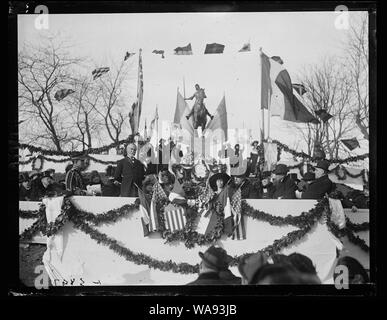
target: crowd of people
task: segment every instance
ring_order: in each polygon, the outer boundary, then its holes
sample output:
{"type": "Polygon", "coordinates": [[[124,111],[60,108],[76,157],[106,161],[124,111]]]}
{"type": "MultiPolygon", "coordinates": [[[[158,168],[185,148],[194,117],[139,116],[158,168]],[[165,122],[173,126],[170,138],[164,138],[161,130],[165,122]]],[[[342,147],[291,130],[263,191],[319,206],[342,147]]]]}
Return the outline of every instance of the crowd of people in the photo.
{"type": "MultiPolygon", "coordinates": [[[[229,268],[230,263],[232,259],[223,248],[219,247],[211,246],[204,252],[199,253],[201,260],[199,266],[198,278],[186,285],[268,285],[266,284],[283,285],[293,284],[302,285],[312,285],[321,284],[315,266],[310,258],[302,254],[296,252],[289,255],[280,254],[276,254],[270,257],[261,252],[246,256],[239,261],[238,268],[241,277],[235,276],[229,268]]],[[[367,272],[358,260],[349,256],[339,257],[335,266],[345,266],[348,271],[348,285],[369,283],[369,277],[367,272]]],[[[341,272],[334,272],[333,276],[334,282],[341,272]]]]}
{"type": "MultiPolygon", "coordinates": [[[[29,173],[24,172],[20,176],[19,200],[39,201],[43,197],[58,194],[91,195],[113,197],[138,197],[138,189],[151,191],[151,184],[158,180],[152,178],[168,171],[168,165],[152,165],[146,166],[137,159],[137,145],[133,142],[126,146],[126,155],[113,166],[109,165],[106,169],[104,180],[96,170],[86,175],[83,171],[86,167],[85,157],[80,156],[72,158],[72,164],[66,167],[65,178],[57,182],[54,177],[54,170],[48,170],[44,172],[33,171],[29,173]]],[[[216,172],[209,176],[208,182],[214,191],[218,192],[227,185],[235,189],[240,188],[242,198],[247,199],[312,199],[319,200],[336,189],[336,185],[328,177],[329,161],[322,159],[299,179],[295,173],[289,173],[289,168],[284,164],[277,164],[272,171],[260,170],[253,152],[249,160],[249,165],[238,170],[233,170],[230,175],[221,170],[219,166],[216,172]],[[219,183],[224,185],[218,189],[219,183]]],[[[368,186],[364,191],[342,199],[343,207],[368,207],[368,186]]],[[[180,164],[173,164],[172,169],[174,177],[184,186],[195,178],[192,173],[180,164]]],[[[233,152],[240,153],[238,144],[233,152]]],[[[169,188],[166,184],[161,182],[162,188],[169,188]]]]}

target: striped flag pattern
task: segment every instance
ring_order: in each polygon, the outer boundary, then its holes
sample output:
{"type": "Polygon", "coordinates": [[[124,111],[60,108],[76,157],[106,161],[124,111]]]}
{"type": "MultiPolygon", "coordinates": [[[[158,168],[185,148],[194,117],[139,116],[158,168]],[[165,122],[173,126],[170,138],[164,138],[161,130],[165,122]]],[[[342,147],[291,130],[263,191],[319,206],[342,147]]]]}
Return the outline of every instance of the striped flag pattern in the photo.
{"type": "Polygon", "coordinates": [[[148,235],[150,231],[149,227],[150,223],[150,219],[149,212],[150,211],[149,204],[143,191],[139,188],[138,187],[138,191],[140,203],[139,209],[141,213],[141,220],[143,228],[144,236],[146,236],[148,235]]]}
{"type": "Polygon", "coordinates": [[[156,205],[158,201],[167,197],[159,182],[156,182],[153,187],[153,191],[151,203],[150,207],[149,228],[150,233],[151,232],[160,230],[159,229],[159,220],[156,205]]]}
{"type": "Polygon", "coordinates": [[[235,240],[242,240],[246,239],[246,235],[244,221],[241,212],[241,188],[237,188],[239,189],[233,194],[231,201],[231,211],[233,215],[234,231],[233,229],[232,239],[235,240]]]}
{"type": "Polygon", "coordinates": [[[165,209],[164,212],[165,229],[172,231],[170,232],[181,230],[184,228],[186,223],[185,210],[183,207],[179,206],[174,206],[173,204],[169,204],[165,209]]]}
{"type": "Polygon", "coordinates": [[[93,79],[94,80],[98,78],[104,74],[108,72],[109,72],[110,68],[108,67],[100,67],[102,68],[98,68],[92,71],[93,79]]]}

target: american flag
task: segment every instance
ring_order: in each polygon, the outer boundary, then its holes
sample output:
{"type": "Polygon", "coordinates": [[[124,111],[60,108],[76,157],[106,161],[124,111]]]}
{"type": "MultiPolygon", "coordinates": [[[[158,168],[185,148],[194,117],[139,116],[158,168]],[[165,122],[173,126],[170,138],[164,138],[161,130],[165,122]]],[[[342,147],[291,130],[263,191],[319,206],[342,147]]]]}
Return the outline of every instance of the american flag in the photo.
{"type": "Polygon", "coordinates": [[[132,131],[133,134],[137,133],[139,128],[139,124],[141,113],[142,104],[143,98],[143,77],[142,58],[141,54],[142,50],[140,48],[139,53],[139,59],[138,74],[137,95],[137,101],[132,105],[132,109],[129,113],[129,118],[130,124],[132,131]]]}
{"type": "Polygon", "coordinates": [[[108,67],[100,67],[102,68],[98,68],[92,71],[93,79],[94,80],[98,78],[109,71],[111,69],[108,67]]]}
{"type": "Polygon", "coordinates": [[[153,187],[153,191],[151,203],[150,208],[149,231],[151,232],[160,230],[159,229],[159,220],[156,205],[160,200],[164,199],[168,198],[167,197],[159,182],[156,182],[153,187]]]}
{"type": "Polygon", "coordinates": [[[134,53],[132,53],[126,52],[124,59],[124,61],[125,61],[132,56],[136,54],[134,53]]]}
{"type": "Polygon", "coordinates": [[[75,92],[74,90],[70,89],[61,89],[56,92],[54,96],[57,101],[60,101],[70,94],[75,92]]]}
{"type": "Polygon", "coordinates": [[[186,223],[185,210],[183,207],[179,206],[174,206],[173,204],[169,204],[165,209],[164,211],[164,215],[165,227],[166,229],[171,231],[172,232],[183,229],[186,223]]]}
{"type": "Polygon", "coordinates": [[[214,194],[214,192],[210,186],[209,187],[209,183],[207,183],[206,187],[202,189],[198,198],[198,212],[201,216],[197,226],[196,230],[198,233],[205,234],[206,231],[208,227],[210,220],[210,216],[207,215],[210,211],[208,204],[209,202],[212,198],[214,194]]]}
{"type": "Polygon", "coordinates": [[[232,238],[233,240],[238,239],[236,240],[246,239],[246,235],[244,222],[241,210],[241,188],[238,188],[236,192],[233,195],[231,201],[231,209],[233,216],[234,229],[233,231],[232,238]]]}

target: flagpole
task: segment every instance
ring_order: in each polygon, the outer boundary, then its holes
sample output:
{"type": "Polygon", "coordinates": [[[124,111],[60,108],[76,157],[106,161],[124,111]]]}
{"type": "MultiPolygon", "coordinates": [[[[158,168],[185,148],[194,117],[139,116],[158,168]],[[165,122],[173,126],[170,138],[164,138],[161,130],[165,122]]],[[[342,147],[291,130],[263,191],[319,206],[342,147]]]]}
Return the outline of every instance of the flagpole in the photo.
{"type": "MultiPolygon", "coordinates": [[[[263,147],[264,136],[265,132],[264,119],[264,110],[261,104],[261,144],[263,147]]],[[[263,52],[262,51],[262,47],[259,48],[260,53],[261,63],[261,71],[262,69],[262,56],[263,52]]],[[[261,94],[262,96],[262,82],[261,84],[261,94]]],[[[262,97],[261,96],[261,101],[262,101],[262,97]]]]}
{"type": "MultiPolygon", "coordinates": [[[[156,103],[156,137],[157,137],[156,141],[158,155],[158,157],[160,153],[159,152],[159,144],[158,127],[158,117],[159,119],[158,112],[158,106],[156,103]]],[[[158,159],[157,164],[157,175],[159,171],[159,165],[160,159],[158,159]]]]}
{"type": "Polygon", "coordinates": [[[185,85],[185,78],[183,75],[183,92],[184,100],[186,98],[185,85]]]}

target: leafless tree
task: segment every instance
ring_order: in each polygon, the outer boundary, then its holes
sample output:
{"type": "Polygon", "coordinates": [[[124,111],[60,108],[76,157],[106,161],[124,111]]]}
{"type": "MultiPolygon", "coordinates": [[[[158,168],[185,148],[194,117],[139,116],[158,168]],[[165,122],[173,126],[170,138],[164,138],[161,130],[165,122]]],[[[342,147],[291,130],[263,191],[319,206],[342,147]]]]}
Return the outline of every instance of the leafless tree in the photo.
{"type": "Polygon", "coordinates": [[[75,67],[81,63],[81,59],[70,57],[66,43],[59,41],[54,37],[48,37],[37,46],[26,44],[19,53],[18,60],[19,106],[19,114],[25,121],[20,127],[20,140],[28,143],[32,142],[37,145],[53,147],[58,151],[62,151],[67,146],[75,147],[72,134],[72,124],[64,119],[63,114],[65,110],[54,98],[55,92],[60,89],[67,88],[73,78],[72,73],[75,67]]]}
{"type": "Polygon", "coordinates": [[[361,131],[365,139],[369,140],[369,62],[368,39],[368,17],[366,13],[357,18],[353,18],[349,32],[348,38],[345,47],[346,57],[345,62],[345,70],[347,70],[351,85],[352,93],[352,97],[351,101],[355,122],[361,131]]]}
{"type": "Polygon", "coordinates": [[[126,129],[128,122],[129,112],[128,112],[130,105],[128,102],[128,98],[124,95],[125,90],[124,86],[127,80],[129,67],[123,60],[118,67],[114,66],[109,72],[96,79],[98,83],[100,92],[100,102],[96,109],[102,120],[106,131],[109,138],[115,143],[123,139],[126,133],[126,129]]]}
{"type": "Polygon", "coordinates": [[[352,111],[350,106],[351,90],[351,84],[347,76],[342,72],[340,62],[335,58],[330,58],[325,58],[321,64],[312,66],[306,69],[302,77],[304,86],[308,92],[303,95],[305,104],[315,116],[317,110],[323,109],[334,117],[324,123],[321,121],[319,125],[311,124],[307,124],[304,126],[298,126],[300,133],[308,147],[308,154],[312,155],[315,146],[319,144],[330,158],[337,158],[341,152],[348,153],[339,140],[347,137],[353,129],[353,125],[351,119],[352,111]]]}

